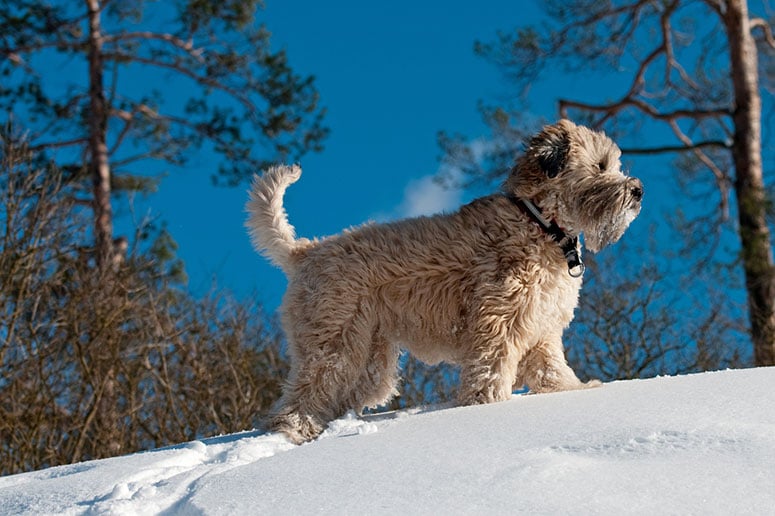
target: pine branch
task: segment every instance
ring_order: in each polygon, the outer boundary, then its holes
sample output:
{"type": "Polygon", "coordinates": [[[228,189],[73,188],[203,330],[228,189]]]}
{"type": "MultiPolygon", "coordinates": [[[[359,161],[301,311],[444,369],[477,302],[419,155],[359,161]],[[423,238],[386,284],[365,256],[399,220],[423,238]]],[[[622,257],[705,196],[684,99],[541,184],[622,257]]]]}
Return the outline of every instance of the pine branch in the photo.
{"type": "Polygon", "coordinates": [[[103,59],[123,62],[133,62],[160,68],[169,69],[191,79],[201,85],[222,91],[228,94],[237,100],[247,109],[251,112],[257,111],[257,107],[249,99],[247,94],[230,87],[212,78],[200,75],[185,67],[174,63],[168,63],[153,59],[119,52],[107,52],[103,54],[103,59]]]}
{"type": "Polygon", "coordinates": [[[104,40],[108,43],[113,43],[130,40],[159,40],[170,44],[174,47],[184,51],[190,56],[194,58],[201,63],[204,63],[203,55],[205,52],[205,48],[198,48],[193,45],[193,39],[185,40],[167,33],[159,33],[148,31],[139,31],[137,32],[130,32],[106,36],[104,40]]]}

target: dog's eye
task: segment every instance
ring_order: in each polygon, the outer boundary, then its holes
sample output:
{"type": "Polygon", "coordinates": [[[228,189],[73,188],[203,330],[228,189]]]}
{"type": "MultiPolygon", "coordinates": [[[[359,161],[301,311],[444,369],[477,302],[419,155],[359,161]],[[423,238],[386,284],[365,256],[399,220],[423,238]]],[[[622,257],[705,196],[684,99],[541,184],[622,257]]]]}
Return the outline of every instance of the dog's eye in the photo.
{"type": "Polygon", "coordinates": [[[605,171],[607,167],[607,163],[604,161],[600,161],[597,165],[600,171],[605,171]]]}

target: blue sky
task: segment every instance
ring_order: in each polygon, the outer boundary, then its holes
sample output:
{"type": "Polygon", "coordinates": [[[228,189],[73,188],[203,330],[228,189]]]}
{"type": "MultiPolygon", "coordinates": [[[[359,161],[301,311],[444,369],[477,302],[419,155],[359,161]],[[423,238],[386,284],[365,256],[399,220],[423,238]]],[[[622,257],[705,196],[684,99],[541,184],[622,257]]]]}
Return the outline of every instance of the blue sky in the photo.
{"type": "MultiPolygon", "coordinates": [[[[273,47],[287,49],[290,65],[300,74],[314,74],[331,133],[322,152],[305,156],[301,161],[304,176],[286,192],[286,208],[299,236],[324,236],[371,219],[382,220],[455,209],[474,193],[440,189],[431,179],[438,172],[440,151],[435,138],[440,130],[480,139],[487,133],[477,110],[477,100],[499,101],[509,96],[508,86],[495,67],[473,54],[474,40],[492,40],[496,31],[538,22],[541,14],[538,2],[499,0],[476,2],[453,0],[370,2],[350,0],[323,2],[312,0],[268,0],[259,17],[273,34],[273,47]]],[[[184,260],[193,292],[204,293],[215,284],[217,289],[229,289],[240,297],[255,295],[271,312],[279,305],[285,285],[284,275],[253,251],[243,225],[247,185],[235,188],[212,187],[209,176],[217,167],[216,157],[200,154],[192,158],[185,171],[172,171],[156,193],[140,204],[164,221],[180,246],[179,256],[184,260]]],[[[567,95],[570,79],[560,76],[544,81],[540,93],[534,93],[531,106],[534,115],[551,120],[557,117],[555,98],[563,89],[567,95]]],[[[636,227],[646,228],[649,210],[656,210],[659,203],[652,191],[666,188],[669,170],[653,169],[646,176],[633,169],[646,185],[647,201],[636,227]]],[[[593,76],[570,83],[574,95],[600,96],[599,78],[593,76]]]]}
{"type": "MultiPolygon", "coordinates": [[[[437,0],[378,2],[347,0],[268,0],[256,18],[272,33],[273,49],[285,49],[294,72],[303,76],[314,75],[331,133],[322,152],[302,158],[303,177],[287,191],[285,205],[299,236],[326,236],[370,220],[384,220],[452,210],[481,192],[444,190],[432,181],[439,169],[438,131],[465,135],[470,141],[487,142],[488,133],[476,105],[481,101],[493,105],[508,103],[518,93],[493,65],[473,54],[474,41],[492,42],[498,32],[540,23],[542,14],[540,0],[437,0]]],[[[219,165],[218,156],[191,148],[185,168],[175,170],[160,162],[137,162],[131,172],[153,174],[169,170],[157,193],[134,200],[132,215],[124,202],[116,202],[116,235],[131,235],[134,220],[151,217],[164,223],[179,246],[178,256],[185,262],[191,291],[197,296],[213,289],[231,291],[241,298],[256,298],[270,313],[279,306],[286,282],[283,274],[252,249],[244,225],[248,183],[236,188],[213,187],[211,177],[219,165]]],[[[677,255],[681,244],[667,220],[679,207],[691,218],[715,208],[719,194],[709,181],[696,181],[693,198],[679,194],[678,174],[669,157],[649,158],[625,156],[624,167],[645,183],[644,208],[621,242],[605,252],[616,259],[617,268],[586,279],[606,278],[605,274],[630,275],[643,264],[655,264],[670,277],[660,285],[685,321],[693,321],[717,278],[715,269],[691,270],[696,262],[677,255]],[[653,236],[657,253],[648,248],[653,236]]],[[[615,69],[599,67],[584,74],[566,73],[561,66],[546,73],[531,87],[528,120],[556,120],[558,96],[599,104],[620,97],[628,87],[638,63],[626,56],[615,69]]],[[[159,89],[165,104],[180,104],[192,94],[168,72],[128,67],[117,80],[133,94],[159,89]]],[[[64,93],[73,84],[83,85],[87,74],[83,59],[65,56],[55,60],[45,53],[36,57],[47,87],[64,93]]],[[[621,136],[623,146],[650,146],[676,142],[660,128],[648,123],[621,136]]],[[[147,3],[148,13],[143,23],[164,25],[173,14],[170,2],[147,3]]],[[[725,225],[721,258],[736,259],[739,247],[733,223],[725,225]]],[[[744,307],[744,291],[724,291],[731,306],[744,307]]],[[[700,38],[714,27],[691,10],[689,20],[705,29],[700,38]]],[[[771,97],[765,95],[765,145],[767,141],[767,121],[773,116],[771,97]]],[[[644,47],[654,42],[642,34],[644,47]]],[[[765,147],[765,160],[772,150],[765,147]]]]}
{"type": "MultiPolygon", "coordinates": [[[[287,191],[286,207],[299,235],[316,236],[331,234],[371,219],[394,218],[457,208],[470,194],[441,189],[430,179],[438,171],[440,150],[435,140],[439,129],[478,137],[486,131],[475,106],[478,99],[500,96],[506,89],[496,69],[473,54],[473,40],[490,38],[497,29],[537,19],[539,11],[531,1],[490,0],[486,2],[454,1],[426,1],[364,2],[360,1],[268,0],[259,17],[272,33],[273,46],[287,49],[290,63],[298,73],[314,75],[331,131],[323,152],[306,156],[300,161],[304,171],[302,179],[287,191]]],[[[252,250],[243,226],[246,187],[214,188],[209,179],[218,162],[205,154],[195,157],[185,171],[174,171],[164,180],[158,193],[148,198],[148,206],[165,221],[180,246],[179,255],[185,262],[193,291],[206,292],[216,277],[218,288],[229,288],[240,296],[255,294],[271,310],[278,305],[285,285],[283,275],[252,250]]]]}

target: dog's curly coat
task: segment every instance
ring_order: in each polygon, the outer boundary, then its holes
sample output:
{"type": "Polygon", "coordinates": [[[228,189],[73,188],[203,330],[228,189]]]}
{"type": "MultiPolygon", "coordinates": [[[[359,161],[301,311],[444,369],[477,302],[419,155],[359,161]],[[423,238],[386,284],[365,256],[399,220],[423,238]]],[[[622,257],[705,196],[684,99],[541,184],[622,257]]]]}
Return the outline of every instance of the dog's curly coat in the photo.
{"type": "Polygon", "coordinates": [[[619,239],[641,208],[642,184],[620,172],[620,149],[605,135],[563,119],[534,136],[499,193],[473,201],[455,213],[410,219],[384,224],[367,224],[321,240],[296,239],[281,202],[286,188],[301,176],[299,166],[274,166],[255,179],[247,206],[249,230],[255,247],[285,271],[289,282],[281,309],[292,369],[271,426],[297,443],[315,438],[329,421],[350,410],[381,405],[396,394],[398,356],[401,347],[429,364],[444,361],[461,365],[459,404],[487,403],[508,399],[514,386],[527,385],[532,392],[571,390],[600,384],[596,381],[581,383],[565,360],[561,335],[572,319],[582,281],[569,274],[568,264],[558,244],[514,204],[514,199],[527,199],[539,207],[546,219],[555,221],[570,237],[584,233],[586,248],[595,251],[619,239]]]}

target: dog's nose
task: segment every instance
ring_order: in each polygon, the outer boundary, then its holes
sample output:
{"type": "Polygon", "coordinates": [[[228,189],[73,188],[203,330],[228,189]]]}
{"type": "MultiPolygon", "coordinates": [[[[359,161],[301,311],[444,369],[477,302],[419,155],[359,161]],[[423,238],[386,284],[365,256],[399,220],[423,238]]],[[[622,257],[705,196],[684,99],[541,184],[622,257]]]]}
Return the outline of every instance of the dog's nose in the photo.
{"type": "Polygon", "coordinates": [[[643,186],[640,180],[634,179],[630,187],[630,192],[632,196],[636,201],[640,201],[642,198],[644,193],[643,190],[643,186]]]}

